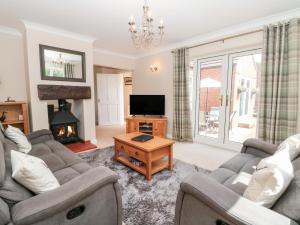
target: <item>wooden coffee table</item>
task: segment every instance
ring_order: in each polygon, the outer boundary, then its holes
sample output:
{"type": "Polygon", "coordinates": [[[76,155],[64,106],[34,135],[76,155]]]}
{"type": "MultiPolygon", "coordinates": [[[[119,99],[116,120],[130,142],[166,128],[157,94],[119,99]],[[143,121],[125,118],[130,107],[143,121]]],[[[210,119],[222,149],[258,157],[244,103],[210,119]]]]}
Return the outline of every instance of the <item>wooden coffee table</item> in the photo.
{"type": "Polygon", "coordinates": [[[173,163],[173,147],[174,141],[165,138],[157,137],[145,142],[139,142],[133,141],[130,139],[143,134],[138,132],[119,135],[114,137],[115,141],[115,159],[125,165],[146,176],[147,181],[152,179],[152,175],[166,168],[172,171],[173,163]],[[142,165],[136,165],[130,161],[130,158],[134,158],[141,162],[142,165]]]}

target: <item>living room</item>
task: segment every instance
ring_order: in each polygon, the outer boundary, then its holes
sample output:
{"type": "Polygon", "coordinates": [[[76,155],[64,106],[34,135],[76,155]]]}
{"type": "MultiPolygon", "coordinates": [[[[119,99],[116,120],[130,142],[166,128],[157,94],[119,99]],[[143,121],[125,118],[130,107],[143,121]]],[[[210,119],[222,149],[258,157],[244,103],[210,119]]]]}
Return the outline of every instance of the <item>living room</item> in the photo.
{"type": "Polygon", "coordinates": [[[0,225],[161,225],[274,225],[300,225],[299,193],[300,118],[298,114],[300,107],[299,87],[300,69],[300,4],[299,0],[205,1],[154,0],[92,1],[27,1],[5,0],[0,3],[0,219],[0,225]]]}

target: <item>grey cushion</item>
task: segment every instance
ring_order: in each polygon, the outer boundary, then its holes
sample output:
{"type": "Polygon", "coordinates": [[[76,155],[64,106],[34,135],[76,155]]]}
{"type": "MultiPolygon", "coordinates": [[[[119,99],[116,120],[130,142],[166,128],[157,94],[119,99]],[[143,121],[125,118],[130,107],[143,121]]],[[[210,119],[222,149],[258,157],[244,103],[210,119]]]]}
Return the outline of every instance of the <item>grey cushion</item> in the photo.
{"type": "Polygon", "coordinates": [[[0,121],[0,142],[4,142],[5,138],[4,133],[4,129],[0,121]]]}
{"type": "Polygon", "coordinates": [[[8,207],[6,203],[1,199],[0,200],[0,225],[5,225],[9,223],[10,219],[10,212],[8,207]]]}
{"type": "Polygon", "coordinates": [[[255,138],[249,138],[251,139],[247,139],[243,144],[242,153],[246,153],[254,155],[254,156],[263,158],[269,156],[273,154],[277,151],[277,146],[255,138]]]}
{"type": "MultiPolygon", "coordinates": [[[[5,166],[4,148],[2,143],[0,140],[0,186],[2,186],[4,182],[5,178],[6,169],[5,166]]],[[[2,133],[1,130],[0,133],[2,133]]]]}
{"type": "Polygon", "coordinates": [[[92,168],[88,164],[74,154],[68,149],[65,146],[54,140],[49,140],[42,143],[35,144],[29,154],[41,158],[46,163],[57,179],[61,185],[79,176],[92,168]]]}
{"type": "Polygon", "coordinates": [[[235,180],[239,174],[239,173],[243,172],[246,173],[251,174],[254,172],[256,165],[260,162],[261,158],[255,156],[250,154],[242,153],[244,154],[239,154],[233,157],[233,158],[226,162],[217,169],[209,174],[209,176],[218,182],[222,184],[238,194],[241,195],[243,194],[247,186],[243,183],[235,182],[235,180]]]}
{"type": "Polygon", "coordinates": [[[58,142],[54,140],[48,140],[48,141],[34,145],[32,149],[29,153],[29,154],[40,158],[45,161],[45,162],[53,173],[57,171],[73,165],[77,163],[79,163],[83,162],[83,160],[77,156],[68,149],[65,146],[58,142]]]}
{"type": "Polygon", "coordinates": [[[5,167],[6,166],[5,174],[5,178],[3,182],[2,186],[0,186],[0,197],[7,203],[9,207],[11,207],[16,203],[27,199],[32,197],[33,193],[28,190],[18,183],[12,179],[11,158],[10,151],[17,148],[16,144],[15,144],[11,141],[7,139],[6,138],[3,144],[4,150],[5,167]]]}
{"type": "Polygon", "coordinates": [[[290,218],[300,223],[300,168],[299,170],[300,164],[300,159],[299,157],[293,161],[294,170],[294,178],[288,188],[273,207],[273,210],[290,218]]]}

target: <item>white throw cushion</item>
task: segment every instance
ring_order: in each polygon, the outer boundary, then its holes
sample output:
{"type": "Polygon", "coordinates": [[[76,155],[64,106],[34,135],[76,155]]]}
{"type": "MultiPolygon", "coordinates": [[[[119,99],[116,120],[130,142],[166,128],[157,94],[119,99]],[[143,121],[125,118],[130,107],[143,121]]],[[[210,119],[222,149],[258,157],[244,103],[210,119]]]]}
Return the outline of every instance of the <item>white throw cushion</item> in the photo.
{"type": "Polygon", "coordinates": [[[21,184],[33,192],[38,194],[58,188],[60,185],[55,177],[44,161],[39,158],[22,153],[17,151],[11,150],[12,175],[13,178],[21,184]]]}
{"type": "Polygon", "coordinates": [[[256,203],[266,207],[271,208],[284,192],[287,188],[292,180],[294,175],[293,172],[293,168],[292,164],[290,160],[289,153],[288,149],[287,149],[276,152],[274,155],[261,160],[257,166],[257,170],[253,174],[250,181],[248,186],[245,191],[243,195],[246,198],[256,203]]]}
{"type": "Polygon", "coordinates": [[[28,140],[27,138],[21,130],[17,128],[13,127],[9,125],[5,131],[4,135],[11,140],[17,144],[18,148],[19,151],[24,153],[28,153],[32,148],[31,144],[28,140]]]}
{"type": "Polygon", "coordinates": [[[276,152],[284,151],[288,151],[290,158],[291,162],[292,161],[300,154],[300,134],[297,134],[289,137],[278,146],[278,148],[276,152]]]}

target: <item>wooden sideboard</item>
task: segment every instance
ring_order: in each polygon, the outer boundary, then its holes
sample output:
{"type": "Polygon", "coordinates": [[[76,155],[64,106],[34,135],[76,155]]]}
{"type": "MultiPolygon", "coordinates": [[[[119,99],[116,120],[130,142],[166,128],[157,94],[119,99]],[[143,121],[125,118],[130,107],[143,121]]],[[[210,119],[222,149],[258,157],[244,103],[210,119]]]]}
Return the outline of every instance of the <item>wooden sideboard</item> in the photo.
{"type": "Polygon", "coordinates": [[[167,123],[167,118],[165,117],[145,116],[134,116],[130,117],[126,117],[126,133],[139,132],[156,136],[161,137],[166,137],[167,123]]]}
{"type": "Polygon", "coordinates": [[[6,127],[9,125],[16,127],[22,130],[26,135],[29,134],[28,114],[28,106],[26,102],[20,102],[16,101],[18,102],[0,102],[0,115],[2,115],[2,112],[6,112],[6,118],[4,122],[2,122],[3,126],[6,127]]]}

